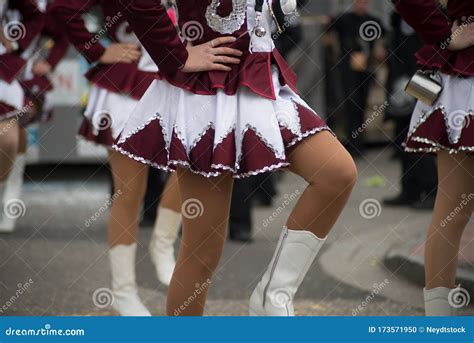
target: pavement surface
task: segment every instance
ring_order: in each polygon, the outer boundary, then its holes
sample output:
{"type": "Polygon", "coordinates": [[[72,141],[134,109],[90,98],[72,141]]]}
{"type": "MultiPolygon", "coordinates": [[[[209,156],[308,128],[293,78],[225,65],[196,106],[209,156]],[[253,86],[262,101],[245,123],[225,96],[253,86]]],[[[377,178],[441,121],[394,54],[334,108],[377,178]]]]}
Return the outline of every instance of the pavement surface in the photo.
{"type": "MultiPolygon", "coordinates": [[[[106,213],[101,214],[91,226],[84,223],[108,201],[109,187],[107,175],[101,170],[80,170],[76,167],[55,172],[68,175],[68,179],[51,177],[46,173],[33,176],[25,186],[23,197],[26,210],[14,233],[0,235],[0,315],[116,315],[110,307],[104,307],[93,301],[95,293],[110,288],[106,238],[106,213]]],[[[390,208],[380,205],[383,197],[396,194],[398,190],[399,167],[397,163],[389,159],[390,151],[379,148],[358,161],[359,178],[350,202],[329,237],[328,241],[298,292],[295,304],[297,315],[423,315],[421,287],[415,281],[422,276],[422,270],[399,267],[419,263],[419,249],[412,250],[419,245],[430,219],[430,212],[421,212],[403,208],[390,208]],[[369,187],[367,181],[374,176],[382,177],[377,187],[369,187]],[[398,265],[393,263],[395,255],[398,259],[398,265]]],[[[249,297],[270,259],[290,208],[285,208],[280,215],[271,215],[295,191],[304,189],[304,181],[291,174],[285,174],[279,185],[279,193],[272,208],[256,207],[254,211],[254,242],[249,244],[226,243],[224,254],[210,289],[206,315],[247,315],[249,297]],[[262,224],[271,216],[275,218],[270,228],[262,224]]],[[[158,282],[146,248],[152,231],[144,227],[141,231],[137,262],[137,278],[141,297],[154,315],[164,315],[166,288],[158,282]]],[[[472,278],[474,269],[470,259],[466,258],[462,264],[462,274],[472,278]]],[[[461,314],[474,315],[474,308],[466,306],[461,309],[461,314]]]]}

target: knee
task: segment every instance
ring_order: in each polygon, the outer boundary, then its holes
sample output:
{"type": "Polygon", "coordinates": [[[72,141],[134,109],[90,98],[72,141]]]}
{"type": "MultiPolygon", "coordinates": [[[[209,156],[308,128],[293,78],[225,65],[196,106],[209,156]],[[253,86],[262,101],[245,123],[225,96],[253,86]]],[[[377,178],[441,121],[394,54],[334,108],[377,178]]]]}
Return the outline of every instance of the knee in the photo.
{"type": "Polygon", "coordinates": [[[336,184],[341,188],[348,189],[349,193],[355,185],[357,178],[357,168],[355,163],[352,157],[348,157],[342,169],[338,171],[338,176],[336,176],[336,184]]]}
{"type": "Polygon", "coordinates": [[[357,179],[357,168],[352,158],[348,155],[344,160],[326,174],[323,180],[319,180],[318,184],[332,193],[336,193],[337,195],[346,194],[350,194],[354,186],[357,179]]]}

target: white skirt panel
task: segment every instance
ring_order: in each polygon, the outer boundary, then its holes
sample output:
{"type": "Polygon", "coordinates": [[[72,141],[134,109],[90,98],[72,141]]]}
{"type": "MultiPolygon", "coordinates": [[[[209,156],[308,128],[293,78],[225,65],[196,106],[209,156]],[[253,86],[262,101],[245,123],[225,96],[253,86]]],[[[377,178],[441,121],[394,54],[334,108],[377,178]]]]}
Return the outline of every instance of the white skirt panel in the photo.
{"type": "Polygon", "coordinates": [[[110,131],[114,140],[115,140],[123,129],[127,121],[138,102],[129,96],[111,92],[103,88],[94,85],[90,88],[88,103],[84,115],[86,119],[92,125],[92,129],[95,135],[99,135],[101,131],[110,131]]]}

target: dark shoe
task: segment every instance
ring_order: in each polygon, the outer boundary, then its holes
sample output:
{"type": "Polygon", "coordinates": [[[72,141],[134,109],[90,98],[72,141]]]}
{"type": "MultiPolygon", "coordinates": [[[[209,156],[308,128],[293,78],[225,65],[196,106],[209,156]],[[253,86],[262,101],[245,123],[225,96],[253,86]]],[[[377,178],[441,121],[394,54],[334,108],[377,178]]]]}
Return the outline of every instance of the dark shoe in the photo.
{"type": "Polygon", "coordinates": [[[148,229],[152,229],[154,226],[155,221],[156,217],[155,218],[151,218],[147,216],[143,216],[140,222],[139,226],[142,228],[148,229]]]}
{"type": "Polygon", "coordinates": [[[250,243],[254,240],[253,239],[252,235],[248,232],[238,232],[229,235],[229,239],[232,241],[240,242],[245,243],[250,243]]]}
{"type": "Polygon", "coordinates": [[[417,200],[410,197],[402,193],[394,197],[383,199],[383,204],[389,206],[410,206],[417,201],[417,200]]]}
{"type": "Polygon", "coordinates": [[[417,201],[412,204],[411,205],[412,208],[418,210],[433,210],[435,202],[435,196],[428,196],[417,201]]]}
{"type": "Polygon", "coordinates": [[[240,224],[230,224],[229,235],[229,239],[233,241],[244,242],[250,243],[253,239],[250,228],[246,225],[240,224]]]}
{"type": "Polygon", "coordinates": [[[273,201],[272,197],[262,192],[257,192],[259,193],[256,193],[253,199],[255,202],[255,206],[267,207],[271,207],[273,205],[273,201]]]}

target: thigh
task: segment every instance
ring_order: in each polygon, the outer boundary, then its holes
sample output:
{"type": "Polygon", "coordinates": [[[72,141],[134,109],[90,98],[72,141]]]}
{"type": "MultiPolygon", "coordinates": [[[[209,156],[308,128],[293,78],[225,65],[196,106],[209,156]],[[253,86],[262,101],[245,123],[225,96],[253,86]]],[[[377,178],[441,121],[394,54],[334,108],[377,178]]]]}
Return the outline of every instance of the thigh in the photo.
{"type": "Polygon", "coordinates": [[[221,176],[208,178],[194,174],[188,170],[179,168],[177,174],[182,204],[181,211],[183,218],[183,241],[188,244],[197,245],[204,244],[207,240],[211,240],[215,242],[224,242],[226,234],[233,184],[233,180],[231,175],[227,173],[221,176]]]}
{"type": "Polygon", "coordinates": [[[307,138],[296,146],[289,156],[291,164],[290,171],[302,176],[308,183],[324,185],[339,184],[341,180],[345,180],[349,183],[353,183],[356,175],[356,167],[351,156],[334,135],[327,131],[324,131],[320,133],[307,138]]]}
{"type": "Polygon", "coordinates": [[[15,157],[18,151],[19,141],[19,127],[17,123],[13,121],[3,120],[5,121],[0,121],[0,181],[3,181],[7,178],[15,159],[15,157]]]}
{"type": "Polygon", "coordinates": [[[146,187],[146,184],[149,167],[115,151],[109,150],[109,162],[112,172],[114,187],[114,191],[117,193],[123,193],[132,196],[137,196],[142,198],[146,187]]]}
{"type": "Polygon", "coordinates": [[[451,207],[463,205],[463,210],[468,216],[474,209],[474,156],[470,156],[466,153],[450,154],[447,152],[443,151],[438,153],[438,201],[449,204],[452,203],[451,207]]]}

